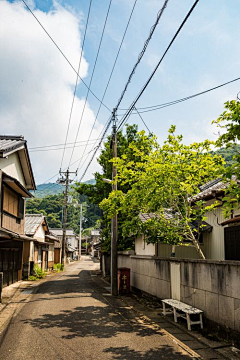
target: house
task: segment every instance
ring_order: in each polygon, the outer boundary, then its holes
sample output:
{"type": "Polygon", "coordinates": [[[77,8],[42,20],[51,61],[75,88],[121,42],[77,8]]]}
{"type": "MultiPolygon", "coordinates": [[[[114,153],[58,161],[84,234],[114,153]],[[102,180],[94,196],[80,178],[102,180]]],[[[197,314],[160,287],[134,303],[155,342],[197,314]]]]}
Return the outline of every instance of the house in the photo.
{"type": "MultiPolygon", "coordinates": [[[[79,250],[79,239],[73,229],[67,229],[66,232],[66,245],[65,243],[66,249],[66,257],[69,259],[73,259],[78,256],[79,250]]],[[[50,229],[51,234],[52,234],[55,236],[62,242],[63,233],[63,229],[53,228],[50,229]]]]}
{"type": "Polygon", "coordinates": [[[25,214],[25,234],[32,239],[25,247],[23,254],[23,262],[24,276],[27,277],[31,274],[34,266],[36,264],[43,270],[49,270],[53,269],[54,261],[54,243],[58,241],[55,237],[50,234],[47,222],[45,216],[42,214],[25,214]]]}
{"type": "Polygon", "coordinates": [[[101,248],[100,235],[101,235],[100,230],[99,230],[96,229],[91,231],[91,245],[92,249],[91,253],[92,257],[95,257],[100,258],[100,252],[101,248]]]}
{"type": "Polygon", "coordinates": [[[22,262],[24,247],[32,240],[24,233],[25,221],[25,199],[33,197],[29,190],[35,190],[36,187],[26,142],[22,136],[0,136],[0,195],[1,199],[0,206],[0,272],[3,272],[3,286],[7,286],[22,279],[22,262]]]}
{"type": "MultiPolygon", "coordinates": [[[[206,205],[212,205],[217,199],[219,202],[219,206],[212,211],[207,212],[205,226],[201,231],[202,232],[199,240],[201,248],[206,258],[206,259],[217,260],[240,260],[240,209],[234,209],[230,218],[224,219],[222,208],[222,200],[227,184],[220,179],[216,179],[209,182],[200,187],[200,191],[194,199],[193,206],[195,201],[202,200],[206,201],[206,205]]],[[[153,244],[147,244],[143,235],[135,239],[135,253],[138,255],[146,255],[167,258],[171,257],[171,246],[163,243],[153,244]]],[[[175,258],[199,259],[199,256],[193,244],[187,243],[189,244],[176,246],[175,258]]],[[[140,218],[143,222],[151,218],[152,214],[141,214],[140,218]]]]}

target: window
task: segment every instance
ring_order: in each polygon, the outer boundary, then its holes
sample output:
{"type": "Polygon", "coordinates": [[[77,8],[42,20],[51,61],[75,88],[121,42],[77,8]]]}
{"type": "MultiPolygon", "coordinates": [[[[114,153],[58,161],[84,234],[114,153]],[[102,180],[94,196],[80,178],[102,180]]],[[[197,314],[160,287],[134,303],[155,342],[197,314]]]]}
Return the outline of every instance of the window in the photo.
{"type": "Polygon", "coordinates": [[[4,186],[3,206],[3,211],[7,212],[7,213],[19,218],[22,219],[24,218],[24,214],[25,202],[23,198],[12,190],[6,186],[4,186]]]}
{"type": "Polygon", "coordinates": [[[3,207],[3,211],[5,211],[14,216],[18,217],[19,195],[14,192],[10,189],[8,187],[4,186],[4,190],[3,207]]]}

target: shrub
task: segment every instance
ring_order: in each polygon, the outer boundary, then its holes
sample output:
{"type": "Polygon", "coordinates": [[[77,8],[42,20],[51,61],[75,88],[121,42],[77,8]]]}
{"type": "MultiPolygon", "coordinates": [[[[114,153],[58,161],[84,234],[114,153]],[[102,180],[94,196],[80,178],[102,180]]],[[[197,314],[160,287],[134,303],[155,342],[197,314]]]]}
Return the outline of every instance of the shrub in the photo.
{"type": "Polygon", "coordinates": [[[36,281],[37,279],[37,277],[32,275],[28,277],[28,280],[31,281],[36,281]]]}
{"type": "Polygon", "coordinates": [[[58,264],[54,264],[54,270],[61,271],[63,271],[64,267],[61,263],[56,263],[58,264]]]}
{"type": "Polygon", "coordinates": [[[34,265],[33,273],[33,277],[34,275],[37,279],[41,279],[45,277],[46,273],[46,272],[41,269],[38,265],[34,265]]]}

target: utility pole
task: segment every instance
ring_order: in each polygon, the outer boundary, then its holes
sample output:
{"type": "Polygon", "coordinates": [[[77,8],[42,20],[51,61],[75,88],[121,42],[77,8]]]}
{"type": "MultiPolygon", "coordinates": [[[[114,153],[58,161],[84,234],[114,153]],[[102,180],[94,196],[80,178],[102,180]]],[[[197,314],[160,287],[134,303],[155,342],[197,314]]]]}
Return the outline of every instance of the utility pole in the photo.
{"type": "MultiPolygon", "coordinates": [[[[112,219],[112,223],[111,248],[111,293],[113,296],[117,296],[118,292],[117,275],[117,213],[112,219]]],[[[112,119],[113,123],[112,134],[113,155],[113,159],[117,157],[117,137],[116,120],[115,113],[116,109],[113,110],[113,115],[112,119]]],[[[116,177],[117,173],[117,170],[116,165],[113,165],[112,174],[112,180],[114,181],[116,177]]],[[[118,189],[117,188],[117,184],[113,182],[112,189],[113,191],[118,189]]]]}
{"type": "Polygon", "coordinates": [[[82,236],[82,219],[83,221],[82,212],[82,204],[80,204],[80,221],[79,236],[79,260],[81,260],[81,252],[82,236]]]}
{"type": "Polygon", "coordinates": [[[73,181],[69,178],[70,173],[71,174],[76,174],[76,172],[70,172],[68,168],[66,172],[62,172],[60,168],[59,174],[60,173],[61,178],[57,182],[65,186],[64,195],[64,199],[63,218],[63,228],[62,247],[62,256],[61,261],[62,265],[65,265],[66,257],[66,239],[67,219],[68,199],[69,184],[73,181]]]}

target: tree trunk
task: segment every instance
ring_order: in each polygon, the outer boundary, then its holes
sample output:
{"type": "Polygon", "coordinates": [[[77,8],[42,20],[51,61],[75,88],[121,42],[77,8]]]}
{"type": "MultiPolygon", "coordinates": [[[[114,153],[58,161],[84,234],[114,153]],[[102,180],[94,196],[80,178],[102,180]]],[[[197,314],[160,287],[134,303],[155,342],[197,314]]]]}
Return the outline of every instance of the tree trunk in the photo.
{"type": "Polygon", "coordinates": [[[205,260],[206,259],[205,256],[202,251],[198,241],[195,237],[191,230],[190,231],[192,239],[192,241],[200,257],[205,260]]]}

